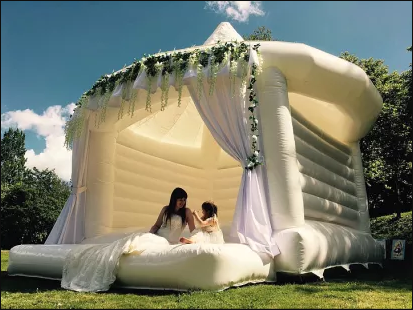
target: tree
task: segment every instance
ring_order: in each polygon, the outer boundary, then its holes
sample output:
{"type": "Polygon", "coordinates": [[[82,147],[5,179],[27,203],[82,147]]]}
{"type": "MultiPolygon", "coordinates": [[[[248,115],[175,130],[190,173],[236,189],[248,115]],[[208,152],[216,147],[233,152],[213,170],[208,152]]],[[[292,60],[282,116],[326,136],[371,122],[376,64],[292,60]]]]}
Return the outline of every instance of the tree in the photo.
{"type": "Polygon", "coordinates": [[[272,38],[272,34],[271,30],[268,29],[264,26],[260,26],[262,27],[258,27],[258,29],[254,30],[253,34],[251,34],[247,36],[243,36],[243,39],[247,41],[274,41],[276,40],[272,38]]]}
{"type": "Polygon", "coordinates": [[[3,138],[1,140],[1,184],[14,184],[22,181],[24,177],[25,167],[26,160],[24,156],[26,151],[25,144],[25,136],[24,132],[18,129],[9,128],[4,134],[3,138]]]}
{"type": "MultiPolygon", "coordinates": [[[[408,102],[408,114],[409,112],[411,116],[413,111],[412,107],[413,105],[411,98],[412,100],[412,63],[409,64],[410,69],[408,70],[404,76],[404,80],[406,85],[406,87],[408,90],[407,98],[408,102]]],[[[410,46],[407,50],[410,52],[412,52],[412,46],[410,46]]]]}
{"type": "Polygon", "coordinates": [[[411,100],[411,69],[401,74],[397,72],[390,73],[382,60],[368,59],[359,59],[345,51],[340,57],[361,67],[367,74],[383,98],[383,108],[373,128],[361,141],[361,150],[367,186],[367,191],[372,215],[375,210],[381,209],[386,214],[395,212],[398,218],[402,210],[411,208],[412,199],[411,190],[411,154],[412,144],[410,132],[411,128],[411,113],[407,110],[411,100]]]}
{"type": "Polygon", "coordinates": [[[8,249],[15,245],[23,243],[43,243],[51,230],[56,220],[70,193],[70,189],[69,184],[61,180],[53,170],[46,169],[41,171],[36,168],[30,170],[25,167],[25,134],[18,129],[14,129],[10,128],[4,135],[1,141],[1,167],[2,171],[1,188],[1,249],[8,249]]]}
{"type": "Polygon", "coordinates": [[[4,196],[2,193],[1,210],[2,217],[1,234],[1,245],[2,249],[8,249],[16,245],[24,243],[29,244],[43,243],[54,224],[70,193],[70,188],[68,184],[60,179],[53,170],[45,170],[41,171],[35,168],[32,170],[28,170],[24,182],[15,184],[9,188],[4,196]]]}

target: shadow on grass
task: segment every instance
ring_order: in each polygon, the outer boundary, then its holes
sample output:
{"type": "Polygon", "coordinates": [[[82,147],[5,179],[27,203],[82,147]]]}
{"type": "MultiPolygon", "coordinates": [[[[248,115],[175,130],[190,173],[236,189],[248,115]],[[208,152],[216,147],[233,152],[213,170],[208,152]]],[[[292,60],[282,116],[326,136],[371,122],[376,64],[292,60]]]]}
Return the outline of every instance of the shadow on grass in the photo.
{"type": "MultiPolygon", "coordinates": [[[[183,293],[189,293],[187,292],[177,291],[173,290],[163,289],[145,289],[135,288],[137,289],[129,288],[123,288],[114,286],[107,292],[105,293],[126,294],[132,294],[146,296],[163,296],[167,295],[172,296],[178,296],[182,294],[183,293]]],[[[104,293],[106,292],[101,292],[104,293]]]]}
{"type": "Polygon", "coordinates": [[[30,293],[42,291],[59,290],[64,290],[60,286],[60,281],[37,278],[16,276],[9,276],[6,271],[1,271],[1,292],[9,292],[30,293]]]}
{"type": "MultiPolygon", "coordinates": [[[[18,293],[35,293],[47,291],[66,291],[65,289],[61,288],[61,284],[60,280],[54,280],[31,277],[15,276],[11,276],[5,271],[1,271],[1,292],[18,293]]],[[[172,295],[178,295],[182,294],[182,292],[170,290],[133,289],[116,287],[116,282],[113,287],[107,292],[99,292],[98,294],[112,293],[117,294],[131,294],[151,296],[172,295]]]]}
{"type": "MultiPolygon", "coordinates": [[[[380,282],[370,281],[352,281],[352,283],[344,283],[344,281],[332,283],[326,283],[322,286],[328,286],[328,293],[332,294],[336,293],[339,295],[348,292],[348,293],[356,291],[360,292],[364,291],[368,292],[375,291],[380,291],[384,293],[397,291],[398,293],[407,292],[412,292],[412,285],[411,281],[403,280],[396,280],[385,280],[380,282]]],[[[308,295],[325,291],[322,287],[312,286],[307,286],[304,285],[300,286],[296,286],[295,290],[308,295]]]]}
{"type": "MultiPolygon", "coordinates": [[[[384,292],[392,291],[396,290],[400,292],[404,291],[408,292],[412,292],[412,266],[405,262],[395,262],[389,261],[383,265],[384,268],[374,264],[370,265],[368,269],[361,265],[354,265],[350,266],[350,272],[341,267],[337,267],[328,269],[324,272],[324,279],[321,280],[313,276],[303,277],[303,283],[314,284],[309,286],[303,285],[296,286],[296,289],[304,293],[311,294],[321,291],[321,286],[327,286],[330,292],[338,291],[342,292],[358,290],[364,291],[380,290],[384,292]],[[347,285],[339,285],[345,283],[347,285]],[[320,284],[320,288],[316,287],[320,284]]],[[[297,280],[296,284],[301,283],[297,280]]]]}
{"type": "MultiPolygon", "coordinates": [[[[369,291],[379,289],[385,291],[397,290],[402,291],[412,291],[412,268],[411,264],[390,261],[384,264],[384,269],[377,265],[369,265],[369,270],[360,265],[352,265],[349,272],[343,268],[339,267],[328,269],[324,272],[324,279],[320,279],[316,276],[312,274],[297,275],[277,274],[277,283],[264,283],[258,284],[265,286],[276,286],[288,284],[296,284],[295,289],[307,294],[313,294],[323,289],[316,286],[328,286],[332,293],[334,291],[346,292],[344,291],[364,290],[369,291]],[[339,285],[343,283],[349,283],[346,285],[339,285]]],[[[60,287],[60,280],[50,280],[38,278],[15,276],[9,276],[6,271],[1,271],[1,292],[22,293],[32,293],[48,291],[66,291],[60,287]]],[[[177,296],[184,292],[169,290],[133,289],[116,287],[116,282],[113,287],[107,292],[102,292],[97,294],[111,293],[116,294],[132,294],[146,296],[176,295],[177,296]]],[[[229,290],[253,286],[257,284],[248,284],[238,287],[229,288],[229,290]]]]}

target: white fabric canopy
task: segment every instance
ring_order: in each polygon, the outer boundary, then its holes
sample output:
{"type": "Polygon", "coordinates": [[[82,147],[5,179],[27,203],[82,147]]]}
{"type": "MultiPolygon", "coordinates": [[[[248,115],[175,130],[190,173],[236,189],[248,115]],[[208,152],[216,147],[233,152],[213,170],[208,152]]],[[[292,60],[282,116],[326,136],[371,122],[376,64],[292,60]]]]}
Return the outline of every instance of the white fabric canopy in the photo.
{"type": "MultiPolygon", "coordinates": [[[[83,130],[80,138],[74,141],[72,155],[72,191],[65,205],[44,244],[76,244],[83,241],[85,234],[85,217],[86,191],[86,169],[88,153],[89,135],[89,130],[83,130]]],[[[89,121],[90,111],[85,110],[86,115],[84,121],[86,129],[89,121]]]]}

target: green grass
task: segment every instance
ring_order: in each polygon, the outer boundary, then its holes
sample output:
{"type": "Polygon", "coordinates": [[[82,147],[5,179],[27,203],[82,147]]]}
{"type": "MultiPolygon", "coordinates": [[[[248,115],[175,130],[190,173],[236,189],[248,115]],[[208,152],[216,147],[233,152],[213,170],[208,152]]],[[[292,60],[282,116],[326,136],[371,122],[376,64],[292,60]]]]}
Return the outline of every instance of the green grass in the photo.
{"type": "Polygon", "coordinates": [[[398,268],[399,272],[394,273],[390,270],[382,269],[373,265],[370,270],[366,270],[362,267],[353,267],[350,274],[341,269],[327,270],[325,274],[326,281],[317,281],[304,284],[263,284],[246,286],[227,290],[222,292],[204,292],[179,293],[167,291],[129,290],[112,289],[108,292],[102,293],[79,293],[61,289],[59,281],[22,277],[12,277],[7,275],[8,251],[2,251],[1,256],[2,265],[1,290],[1,309],[32,308],[76,309],[83,308],[190,308],[284,308],[394,308],[412,309],[412,300],[411,263],[410,273],[406,273],[404,269],[398,268]]]}
{"type": "MultiPolygon", "coordinates": [[[[211,292],[201,291],[186,293],[179,293],[168,291],[160,291],[113,289],[104,293],[79,293],[60,289],[60,281],[56,281],[22,277],[11,277],[7,275],[8,251],[1,251],[1,309],[34,308],[74,309],[85,308],[117,308],[216,308],[285,308],[370,308],[374,309],[387,308],[412,309],[412,268],[411,259],[407,261],[386,261],[383,269],[373,264],[368,271],[362,266],[351,266],[351,273],[347,273],[343,268],[333,268],[325,272],[325,281],[310,281],[314,277],[295,278],[295,283],[282,281],[277,284],[260,284],[228,289],[222,292],[211,292]]],[[[407,243],[411,244],[412,228],[412,212],[402,214],[402,220],[395,221],[393,216],[386,216],[372,220],[372,233],[375,238],[393,239],[397,238],[406,239],[407,243]]]]}

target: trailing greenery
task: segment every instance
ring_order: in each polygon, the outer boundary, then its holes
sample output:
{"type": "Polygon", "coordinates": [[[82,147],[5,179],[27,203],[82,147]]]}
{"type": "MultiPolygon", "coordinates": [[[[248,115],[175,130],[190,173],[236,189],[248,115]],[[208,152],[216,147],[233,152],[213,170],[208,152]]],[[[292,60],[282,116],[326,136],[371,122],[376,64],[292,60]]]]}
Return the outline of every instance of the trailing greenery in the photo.
{"type": "Polygon", "coordinates": [[[252,73],[249,86],[248,87],[249,93],[250,91],[249,97],[250,105],[247,109],[251,112],[251,116],[248,118],[251,120],[252,146],[252,155],[247,158],[248,162],[247,169],[252,169],[257,166],[262,164],[262,159],[259,157],[260,151],[257,147],[258,135],[259,137],[258,130],[258,120],[255,115],[255,110],[258,104],[257,94],[254,89],[254,85],[256,81],[255,77],[257,73],[258,68],[254,63],[252,66],[252,73]]]}
{"type": "MultiPolygon", "coordinates": [[[[121,86],[122,103],[119,109],[118,118],[122,118],[124,114],[125,103],[129,103],[128,114],[133,116],[137,90],[133,88],[133,82],[138,78],[145,78],[147,94],[145,109],[151,113],[151,95],[160,75],[161,79],[161,110],[164,110],[168,103],[168,95],[171,77],[175,77],[175,86],[178,92],[178,107],[181,101],[184,74],[189,70],[194,70],[197,74],[197,89],[198,101],[203,97],[204,70],[209,66],[209,72],[207,81],[209,85],[209,95],[213,94],[218,73],[225,65],[229,65],[230,69],[229,77],[231,85],[235,85],[235,78],[239,75],[241,79],[241,87],[239,91],[244,95],[247,77],[250,76],[248,89],[250,105],[249,110],[251,114],[249,118],[251,122],[251,154],[247,159],[246,169],[251,170],[262,163],[260,151],[257,147],[258,127],[258,121],[254,112],[258,105],[258,101],[254,86],[260,71],[260,63],[249,65],[252,50],[259,55],[259,43],[251,46],[246,42],[232,42],[218,43],[212,47],[198,48],[190,51],[167,53],[145,56],[140,61],[136,61],[130,66],[110,75],[103,76],[94,84],[90,90],[83,94],[78,103],[73,116],[67,123],[65,129],[65,145],[70,148],[75,138],[79,138],[82,133],[84,123],[85,109],[90,99],[97,100],[98,114],[95,125],[99,126],[105,119],[107,104],[113,92],[117,86],[121,86]]],[[[235,91],[234,86],[231,91],[233,96],[235,91]]]]}

